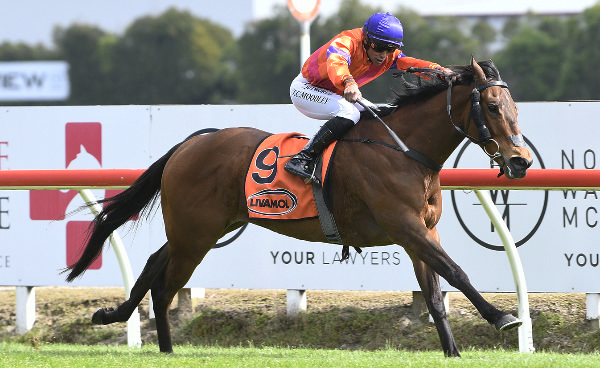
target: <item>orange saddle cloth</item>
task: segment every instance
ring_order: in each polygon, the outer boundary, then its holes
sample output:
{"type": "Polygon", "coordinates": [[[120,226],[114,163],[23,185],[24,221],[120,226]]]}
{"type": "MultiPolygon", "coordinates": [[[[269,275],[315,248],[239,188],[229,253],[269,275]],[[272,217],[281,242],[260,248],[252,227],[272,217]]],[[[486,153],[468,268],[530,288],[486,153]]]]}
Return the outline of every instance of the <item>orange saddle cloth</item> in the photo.
{"type": "MultiPolygon", "coordinates": [[[[255,152],[246,176],[245,187],[245,193],[247,200],[247,206],[250,218],[256,218],[276,220],[293,220],[318,217],[311,184],[305,184],[303,179],[286,171],[284,167],[294,154],[298,153],[307,143],[307,138],[298,133],[286,133],[269,136],[261,143],[255,152]]],[[[335,147],[336,141],[327,147],[323,153],[322,178],[324,179],[335,147]]]]}

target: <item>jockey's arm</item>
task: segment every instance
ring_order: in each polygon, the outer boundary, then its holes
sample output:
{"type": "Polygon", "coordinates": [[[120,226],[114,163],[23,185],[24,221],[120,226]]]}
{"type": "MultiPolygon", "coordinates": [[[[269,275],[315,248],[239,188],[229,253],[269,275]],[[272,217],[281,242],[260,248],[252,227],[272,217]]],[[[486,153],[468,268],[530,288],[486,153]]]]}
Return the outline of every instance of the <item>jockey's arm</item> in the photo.
{"type": "Polygon", "coordinates": [[[346,100],[352,103],[354,103],[363,96],[362,95],[356,82],[350,73],[347,60],[343,56],[336,54],[331,54],[327,60],[327,69],[329,77],[333,84],[338,88],[344,91],[343,95],[346,100]]]}
{"type": "Polygon", "coordinates": [[[406,71],[409,67],[435,69],[443,72],[448,75],[450,75],[453,73],[450,69],[443,67],[436,63],[425,60],[415,58],[407,56],[401,53],[396,61],[396,65],[397,69],[406,71]]]}

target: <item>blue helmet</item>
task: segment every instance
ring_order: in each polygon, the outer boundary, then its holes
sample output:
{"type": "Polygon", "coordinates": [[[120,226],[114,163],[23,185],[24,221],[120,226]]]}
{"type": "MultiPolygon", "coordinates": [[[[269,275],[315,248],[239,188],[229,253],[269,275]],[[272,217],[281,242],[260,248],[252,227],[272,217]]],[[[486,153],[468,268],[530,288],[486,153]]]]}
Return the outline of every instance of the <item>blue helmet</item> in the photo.
{"type": "Polygon", "coordinates": [[[402,39],[403,41],[403,26],[399,20],[388,12],[389,13],[376,13],[370,17],[365,23],[363,27],[363,33],[368,36],[371,40],[375,40],[384,43],[392,44],[399,48],[399,47],[403,46],[402,39]]]}

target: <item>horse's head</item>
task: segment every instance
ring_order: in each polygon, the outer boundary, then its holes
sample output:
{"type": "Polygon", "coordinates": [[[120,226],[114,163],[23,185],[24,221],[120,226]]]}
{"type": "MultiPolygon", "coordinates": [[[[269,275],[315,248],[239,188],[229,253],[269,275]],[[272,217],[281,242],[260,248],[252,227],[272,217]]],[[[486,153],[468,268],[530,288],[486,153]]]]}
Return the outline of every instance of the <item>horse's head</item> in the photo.
{"type": "Polygon", "coordinates": [[[511,179],[524,177],[532,162],[531,154],[527,148],[517,121],[518,109],[509,92],[507,84],[501,80],[499,71],[491,60],[478,62],[471,58],[471,63],[463,66],[452,66],[453,76],[438,76],[431,78],[431,74],[443,74],[437,70],[426,68],[409,68],[408,72],[396,74],[401,83],[398,89],[394,89],[395,97],[387,107],[380,110],[383,115],[392,114],[390,121],[396,124],[395,129],[399,131],[403,128],[405,137],[419,129],[426,129],[427,139],[423,139],[423,133],[415,133],[416,140],[408,141],[422,150],[437,162],[443,163],[456,148],[465,137],[482,147],[492,162],[499,166],[502,174],[511,179]],[[454,129],[456,134],[431,134],[431,126],[427,121],[440,124],[449,129],[454,129]],[[446,101],[446,113],[437,114],[442,110],[430,106],[426,101],[433,98],[434,104],[446,101]],[[405,111],[409,106],[413,106],[413,110],[405,111]],[[436,117],[428,120],[423,116],[436,117]],[[408,121],[416,122],[409,126],[408,121]],[[436,148],[425,147],[428,144],[436,148]],[[447,125],[449,119],[451,124],[447,125]]]}
{"type": "Polygon", "coordinates": [[[464,129],[468,133],[467,137],[481,146],[490,159],[500,166],[500,172],[510,179],[521,178],[525,176],[527,170],[532,164],[531,152],[527,149],[517,121],[518,108],[512,98],[506,83],[501,80],[498,70],[491,61],[477,63],[472,57],[470,66],[465,69],[471,72],[473,79],[473,89],[470,95],[470,105],[464,129]]]}

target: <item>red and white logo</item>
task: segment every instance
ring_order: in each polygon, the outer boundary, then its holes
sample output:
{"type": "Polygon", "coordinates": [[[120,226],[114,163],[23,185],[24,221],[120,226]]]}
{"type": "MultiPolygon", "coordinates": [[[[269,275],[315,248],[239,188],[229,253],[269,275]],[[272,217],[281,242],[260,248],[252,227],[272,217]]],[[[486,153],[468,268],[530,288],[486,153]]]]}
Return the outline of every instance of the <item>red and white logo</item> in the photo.
{"type": "MultiPolygon", "coordinates": [[[[65,125],[65,169],[96,169],[102,167],[102,124],[97,122],[86,122],[78,123],[70,122],[65,125]]],[[[31,190],[30,195],[30,219],[35,220],[65,220],[65,215],[83,205],[83,201],[79,199],[77,190],[31,190]]],[[[68,221],[66,225],[66,265],[69,266],[76,262],[82,251],[86,238],[86,233],[91,221],[87,219],[89,215],[84,219],[76,219],[68,221]]],[[[100,269],[102,265],[102,255],[88,268],[91,269],[100,269]]],[[[117,194],[120,190],[106,190],[104,196],[108,197],[117,194]]]]}

